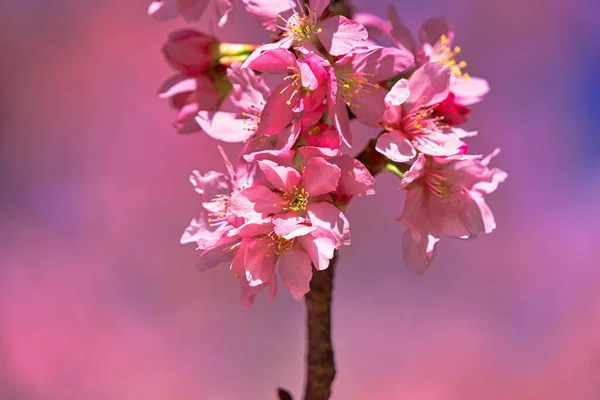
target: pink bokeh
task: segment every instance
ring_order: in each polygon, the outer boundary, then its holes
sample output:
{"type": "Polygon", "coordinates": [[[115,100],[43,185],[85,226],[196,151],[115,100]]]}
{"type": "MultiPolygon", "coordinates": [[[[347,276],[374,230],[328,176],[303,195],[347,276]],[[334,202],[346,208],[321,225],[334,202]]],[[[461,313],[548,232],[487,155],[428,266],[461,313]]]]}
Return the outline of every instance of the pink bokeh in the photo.
{"type": "MultiPolygon", "coordinates": [[[[222,169],[214,140],[202,135],[177,136],[170,126],[175,113],[155,96],[155,89],[170,72],[158,51],[169,31],[183,22],[156,23],[144,14],[149,0],[87,2],[26,0],[2,12],[0,122],[0,400],[193,399],[255,400],[274,399],[277,385],[300,394],[303,379],[304,308],[283,290],[270,308],[263,295],[250,311],[238,307],[238,284],[226,270],[194,271],[195,250],[178,244],[179,236],[198,208],[198,200],[187,180],[190,170],[222,169]]],[[[441,14],[453,19],[470,73],[488,78],[493,92],[475,109],[468,126],[481,132],[470,143],[472,151],[488,154],[496,145],[503,149],[493,164],[509,171],[509,179],[488,199],[499,223],[496,232],[473,241],[444,240],[436,263],[422,278],[414,279],[402,265],[399,242],[403,228],[395,222],[403,200],[395,177],[382,174],[374,197],[357,199],[348,209],[354,244],[340,254],[334,306],[334,338],[339,372],[333,399],[488,400],[591,400],[600,398],[600,273],[598,258],[600,166],[597,156],[584,162],[581,154],[589,140],[588,126],[575,83],[584,62],[574,45],[580,37],[597,45],[600,35],[588,14],[598,7],[589,2],[516,1],[440,0],[401,4],[401,14],[414,30],[425,17],[441,14]]],[[[261,32],[254,22],[239,12],[221,37],[230,41],[240,34],[259,39],[261,32]]],[[[355,1],[358,6],[383,16],[386,2],[355,1]]],[[[355,133],[357,150],[374,133],[355,133]]],[[[237,146],[225,147],[232,156],[237,146]]]]}

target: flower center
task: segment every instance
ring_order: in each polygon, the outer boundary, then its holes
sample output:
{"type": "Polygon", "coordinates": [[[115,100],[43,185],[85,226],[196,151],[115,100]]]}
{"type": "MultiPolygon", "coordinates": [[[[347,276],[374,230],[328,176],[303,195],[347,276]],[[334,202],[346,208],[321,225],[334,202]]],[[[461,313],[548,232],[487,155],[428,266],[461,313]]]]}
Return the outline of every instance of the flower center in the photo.
{"type": "Polygon", "coordinates": [[[251,105],[251,110],[248,112],[241,112],[241,116],[245,118],[244,123],[244,129],[251,132],[256,133],[257,130],[260,123],[261,114],[265,104],[261,104],[260,108],[255,105],[251,105]]]}
{"type": "Polygon", "coordinates": [[[432,172],[428,172],[424,177],[424,183],[429,192],[441,199],[444,199],[448,194],[450,188],[448,184],[447,179],[442,175],[438,173],[432,172]]]}
{"type": "Polygon", "coordinates": [[[293,89],[286,103],[287,105],[291,105],[294,98],[300,92],[302,88],[301,81],[301,76],[298,70],[288,65],[288,69],[291,73],[283,78],[284,81],[290,80],[290,83],[281,90],[278,94],[282,95],[290,89],[293,89]]]}
{"type": "Polygon", "coordinates": [[[374,74],[371,74],[359,72],[348,72],[346,73],[340,73],[338,77],[338,82],[339,84],[338,89],[342,98],[347,106],[351,106],[358,107],[362,106],[367,107],[367,103],[363,102],[363,97],[362,92],[372,94],[374,89],[378,89],[380,85],[369,82],[369,78],[373,78],[374,74]]]}
{"type": "Polygon", "coordinates": [[[222,194],[218,194],[210,201],[211,205],[211,211],[207,215],[207,222],[211,227],[223,224],[225,222],[227,222],[227,211],[229,199],[229,195],[222,194]]]}
{"type": "Polygon", "coordinates": [[[291,211],[305,211],[308,203],[309,193],[305,189],[294,186],[293,191],[283,194],[284,200],[282,204],[284,210],[291,211]]]}
{"type": "MultiPolygon", "coordinates": [[[[294,243],[294,239],[285,239],[277,235],[273,231],[264,238],[270,241],[267,245],[271,251],[276,255],[274,256],[280,256],[288,252],[294,243]]],[[[265,255],[268,257],[272,254],[270,252],[265,255]]]]}
{"type": "Polygon", "coordinates": [[[443,115],[434,115],[435,107],[427,107],[422,105],[416,109],[415,113],[413,113],[404,118],[403,123],[403,132],[409,135],[417,135],[433,131],[438,131],[449,128],[449,125],[444,122],[445,116],[443,115]]]}
{"type": "Polygon", "coordinates": [[[286,20],[281,14],[278,14],[278,18],[285,22],[285,26],[276,26],[283,30],[283,36],[291,37],[294,39],[296,46],[301,45],[304,41],[313,39],[314,34],[319,34],[322,30],[320,28],[316,28],[318,17],[315,10],[311,10],[309,5],[306,3],[302,6],[299,0],[297,0],[297,4],[292,7],[294,14],[286,20]]]}
{"type": "Polygon", "coordinates": [[[468,65],[465,61],[456,62],[456,55],[461,52],[461,48],[458,46],[451,47],[451,41],[444,33],[436,44],[433,49],[432,56],[447,66],[448,66],[452,73],[458,76],[463,76],[466,80],[470,79],[469,73],[463,73],[462,69],[468,65]]]}

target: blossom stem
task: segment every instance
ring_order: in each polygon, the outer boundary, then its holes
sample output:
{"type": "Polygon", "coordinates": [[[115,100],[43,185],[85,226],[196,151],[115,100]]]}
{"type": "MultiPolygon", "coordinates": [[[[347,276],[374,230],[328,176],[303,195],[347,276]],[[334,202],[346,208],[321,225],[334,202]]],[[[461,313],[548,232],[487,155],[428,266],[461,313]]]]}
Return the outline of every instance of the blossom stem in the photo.
{"type": "Polygon", "coordinates": [[[404,173],[398,168],[396,164],[392,163],[387,163],[385,167],[385,171],[386,170],[393,173],[402,179],[404,178],[404,173]]]}
{"type": "Polygon", "coordinates": [[[328,269],[314,272],[310,284],[310,290],[305,296],[307,312],[307,373],[304,400],[329,400],[331,393],[331,389],[336,373],[333,347],[331,336],[331,310],[334,272],[337,255],[337,251],[331,260],[328,269]]]}

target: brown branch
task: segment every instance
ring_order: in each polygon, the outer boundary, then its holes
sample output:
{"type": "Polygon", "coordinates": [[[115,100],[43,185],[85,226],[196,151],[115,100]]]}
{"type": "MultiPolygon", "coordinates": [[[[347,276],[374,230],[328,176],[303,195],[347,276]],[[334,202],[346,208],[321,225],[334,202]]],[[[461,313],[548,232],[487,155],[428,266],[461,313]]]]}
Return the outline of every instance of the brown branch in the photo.
{"type": "Polygon", "coordinates": [[[305,296],[307,312],[307,373],[304,400],[329,400],[331,393],[331,389],[336,373],[331,334],[331,308],[334,272],[337,255],[337,251],[330,262],[328,269],[321,271],[314,271],[310,284],[310,290],[305,296]]]}

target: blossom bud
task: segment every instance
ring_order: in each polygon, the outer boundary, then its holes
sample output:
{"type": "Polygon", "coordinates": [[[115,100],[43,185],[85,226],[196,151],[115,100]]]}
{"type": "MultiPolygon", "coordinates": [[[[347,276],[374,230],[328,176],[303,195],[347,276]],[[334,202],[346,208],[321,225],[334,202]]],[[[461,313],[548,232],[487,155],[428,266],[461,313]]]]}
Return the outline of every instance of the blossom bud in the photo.
{"type": "Polygon", "coordinates": [[[203,74],[207,72],[213,62],[213,53],[212,48],[218,44],[217,40],[213,37],[199,32],[192,29],[182,29],[174,31],[170,34],[167,41],[163,46],[162,51],[165,58],[172,67],[184,74],[190,76],[203,74]]]}

